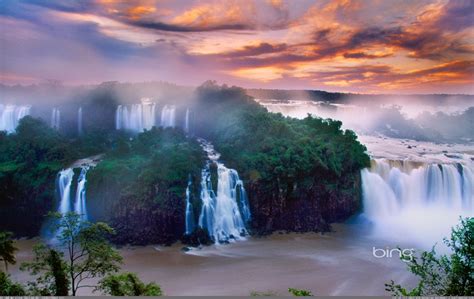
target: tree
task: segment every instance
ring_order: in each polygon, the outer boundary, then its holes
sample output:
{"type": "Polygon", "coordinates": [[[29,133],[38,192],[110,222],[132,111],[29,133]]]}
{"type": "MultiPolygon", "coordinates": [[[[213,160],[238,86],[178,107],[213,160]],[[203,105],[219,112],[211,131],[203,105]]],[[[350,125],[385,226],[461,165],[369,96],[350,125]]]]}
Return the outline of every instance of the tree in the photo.
{"type": "Polygon", "coordinates": [[[444,243],[451,249],[452,253],[449,255],[442,255],[438,257],[434,248],[428,252],[423,252],[419,258],[415,257],[405,260],[408,265],[409,271],[419,277],[419,283],[414,289],[409,290],[392,281],[386,285],[386,290],[390,292],[395,296],[470,296],[474,295],[474,218],[461,218],[460,224],[453,228],[450,239],[444,239],[444,243]]]}
{"type": "Polygon", "coordinates": [[[21,269],[24,270],[29,270],[31,274],[37,277],[35,282],[29,282],[30,293],[43,296],[67,296],[69,293],[69,283],[67,271],[67,266],[63,258],[64,257],[63,253],[49,247],[43,244],[38,244],[33,249],[35,257],[33,262],[27,262],[22,264],[21,269]]]}
{"type": "Polygon", "coordinates": [[[99,286],[95,289],[101,291],[106,294],[113,296],[162,296],[162,291],[160,286],[155,283],[150,283],[146,284],[139,279],[135,273],[126,272],[118,275],[109,275],[100,281],[99,286]]]}
{"type": "Polygon", "coordinates": [[[43,287],[42,290],[49,288],[50,292],[54,280],[55,292],[65,292],[64,282],[68,281],[68,288],[74,297],[77,293],[78,289],[86,287],[94,287],[96,286],[86,285],[87,280],[95,278],[100,278],[119,270],[119,265],[122,261],[122,257],[118,253],[110,244],[107,239],[110,235],[114,233],[114,230],[104,223],[91,223],[86,221],[82,221],[79,215],[73,212],[70,212],[64,215],[58,213],[52,214],[57,220],[55,245],[48,246],[44,245],[39,246],[35,253],[35,261],[24,264],[23,268],[29,270],[34,274],[43,273],[39,282],[43,287]],[[63,275],[63,271],[67,274],[67,278],[63,275]]]}
{"type": "Polygon", "coordinates": [[[8,264],[12,264],[12,265],[16,263],[15,254],[15,252],[19,249],[14,246],[14,242],[12,239],[13,234],[10,232],[0,232],[0,260],[4,261],[5,269],[8,273],[8,264]]]}
{"type": "Polygon", "coordinates": [[[24,288],[21,284],[15,283],[11,281],[9,275],[5,273],[0,271],[0,296],[23,296],[27,295],[27,294],[24,288]]]}

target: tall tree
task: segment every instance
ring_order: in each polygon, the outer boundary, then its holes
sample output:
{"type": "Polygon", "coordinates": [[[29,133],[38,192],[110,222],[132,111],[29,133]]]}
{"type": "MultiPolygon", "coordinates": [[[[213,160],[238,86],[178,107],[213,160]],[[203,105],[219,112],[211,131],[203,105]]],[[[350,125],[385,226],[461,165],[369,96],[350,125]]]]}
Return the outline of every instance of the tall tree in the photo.
{"type": "Polygon", "coordinates": [[[19,248],[15,247],[14,242],[12,238],[13,234],[10,232],[0,232],[0,258],[4,263],[6,272],[8,272],[8,264],[12,264],[12,265],[16,263],[15,253],[18,249],[19,248]]]}
{"type": "Polygon", "coordinates": [[[33,262],[24,264],[24,268],[29,270],[34,274],[34,269],[40,269],[39,272],[43,273],[43,277],[48,277],[55,280],[56,287],[56,291],[64,292],[64,288],[61,284],[66,280],[62,274],[62,268],[67,274],[68,288],[74,297],[80,288],[88,287],[93,288],[96,286],[86,284],[89,279],[100,278],[112,273],[117,272],[122,261],[122,257],[118,253],[111,245],[107,239],[115,231],[105,223],[93,223],[81,220],[80,215],[71,212],[64,215],[56,213],[53,215],[57,219],[56,234],[56,244],[51,246],[55,247],[58,251],[52,254],[43,248],[51,249],[42,244],[43,249],[36,252],[36,256],[33,262]],[[44,267],[45,262],[48,266],[44,267]]]}

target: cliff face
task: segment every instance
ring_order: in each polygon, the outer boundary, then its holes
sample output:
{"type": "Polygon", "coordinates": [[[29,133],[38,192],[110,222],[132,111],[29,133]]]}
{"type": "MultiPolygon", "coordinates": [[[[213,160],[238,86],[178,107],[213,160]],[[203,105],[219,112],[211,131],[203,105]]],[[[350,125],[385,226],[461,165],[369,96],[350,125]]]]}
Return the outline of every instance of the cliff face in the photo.
{"type": "Polygon", "coordinates": [[[306,186],[299,187],[296,183],[290,195],[287,191],[277,187],[273,187],[270,191],[261,184],[256,183],[252,183],[247,186],[252,213],[252,229],[255,234],[267,234],[277,230],[282,230],[296,232],[317,232],[330,230],[330,223],[344,221],[357,212],[361,206],[360,201],[360,174],[355,175],[345,177],[337,185],[329,186],[315,182],[306,186]]]}

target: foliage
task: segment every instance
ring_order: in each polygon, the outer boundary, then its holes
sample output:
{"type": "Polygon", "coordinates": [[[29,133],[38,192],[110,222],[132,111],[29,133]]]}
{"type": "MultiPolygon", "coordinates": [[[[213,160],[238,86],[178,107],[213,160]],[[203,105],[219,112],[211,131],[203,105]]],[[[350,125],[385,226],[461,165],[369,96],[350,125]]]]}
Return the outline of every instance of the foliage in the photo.
{"type": "Polygon", "coordinates": [[[69,288],[73,296],[76,295],[78,289],[85,287],[92,287],[84,284],[87,280],[102,277],[119,270],[119,264],[123,261],[118,252],[112,248],[107,239],[115,231],[104,223],[92,223],[81,220],[80,215],[71,212],[64,215],[54,214],[58,222],[56,235],[57,243],[56,247],[66,254],[57,253],[52,259],[51,249],[46,246],[39,246],[35,252],[36,256],[34,261],[23,265],[24,269],[30,270],[32,275],[36,275],[42,273],[39,280],[39,289],[52,291],[53,279],[57,292],[65,290],[63,285],[66,279],[62,274],[65,270],[68,276],[69,288]]]}
{"type": "Polygon", "coordinates": [[[38,244],[33,247],[34,261],[30,262],[26,262],[22,264],[21,269],[30,271],[30,274],[35,276],[36,280],[28,283],[30,293],[35,295],[48,296],[67,296],[69,291],[69,282],[67,274],[67,266],[64,260],[64,254],[59,251],[42,244],[38,244]]]}
{"type": "Polygon", "coordinates": [[[392,281],[386,285],[386,290],[390,292],[395,296],[471,296],[474,294],[474,218],[461,218],[460,224],[453,228],[450,239],[445,239],[444,242],[452,251],[450,255],[437,255],[434,248],[428,252],[423,252],[420,257],[407,260],[409,271],[419,278],[418,284],[414,289],[409,290],[392,281]]]}
{"type": "Polygon", "coordinates": [[[52,208],[54,196],[54,185],[57,172],[64,166],[77,158],[77,153],[67,140],[41,120],[35,119],[28,116],[22,119],[15,133],[7,135],[0,132],[0,227],[7,229],[18,235],[37,236],[44,216],[52,208]]]}
{"type": "Polygon", "coordinates": [[[360,204],[359,192],[360,170],[371,163],[364,146],[358,142],[356,134],[349,130],[342,130],[342,122],[329,119],[322,119],[309,116],[301,120],[270,113],[246,95],[245,91],[236,87],[219,86],[212,82],[207,82],[197,89],[196,121],[196,133],[212,141],[227,166],[238,170],[248,189],[249,201],[254,213],[253,224],[258,230],[265,229],[313,230],[325,227],[325,223],[344,220],[356,212],[360,204]]]}
{"type": "Polygon", "coordinates": [[[162,292],[160,286],[155,283],[150,283],[146,284],[140,280],[136,274],[127,272],[116,275],[109,275],[100,281],[97,289],[108,295],[115,296],[161,296],[162,292]]]}
{"type": "Polygon", "coordinates": [[[12,235],[14,235],[10,232],[0,232],[0,260],[4,262],[5,268],[5,269],[8,273],[8,264],[12,264],[12,265],[16,263],[15,253],[18,249],[19,248],[15,247],[14,242],[12,239],[12,235]]]}
{"type": "Polygon", "coordinates": [[[88,204],[93,218],[109,222],[119,233],[114,238],[114,242],[121,243],[143,244],[156,243],[171,243],[179,239],[184,233],[185,192],[190,175],[193,181],[193,198],[198,198],[199,178],[200,172],[204,159],[203,153],[199,145],[195,140],[187,138],[182,130],[169,128],[154,128],[136,136],[125,134],[118,136],[113,150],[109,151],[99,165],[88,173],[88,204]]]}
{"type": "Polygon", "coordinates": [[[10,279],[9,275],[1,271],[0,272],[0,296],[23,296],[27,295],[27,293],[25,289],[21,284],[15,283],[10,279]]]}
{"type": "Polygon", "coordinates": [[[294,296],[313,296],[311,292],[311,291],[300,289],[290,288],[289,287],[288,292],[294,296]]]}

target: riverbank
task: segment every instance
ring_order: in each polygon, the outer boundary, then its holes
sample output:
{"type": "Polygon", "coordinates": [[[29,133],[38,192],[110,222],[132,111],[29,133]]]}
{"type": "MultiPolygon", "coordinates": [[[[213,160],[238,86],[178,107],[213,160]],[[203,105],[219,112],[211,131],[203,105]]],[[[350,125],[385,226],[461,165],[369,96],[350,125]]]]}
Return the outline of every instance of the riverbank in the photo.
{"type": "MultiPolygon", "coordinates": [[[[388,295],[384,289],[384,284],[392,279],[403,284],[410,284],[413,278],[407,273],[405,266],[397,257],[389,258],[374,258],[372,251],[373,247],[384,248],[389,244],[392,248],[397,245],[371,239],[358,225],[334,225],[333,232],[324,234],[307,233],[303,234],[281,234],[277,233],[261,238],[250,237],[246,240],[227,245],[211,246],[184,252],[181,244],[177,243],[170,247],[152,246],[119,248],[124,260],[122,270],[136,272],[144,281],[155,281],[160,284],[166,295],[235,295],[246,296],[253,292],[270,292],[286,296],[288,287],[298,288],[311,290],[315,295],[388,295]]],[[[25,282],[30,278],[27,273],[19,271],[19,263],[31,259],[31,249],[36,240],[19,240],[17,245],[20,249],[17,255],[18,264],[10,268],[13,279],[25,282]]],[[[80,295],[89,295],[93,294],[91,289],[84,289],[80,295]]]]}

